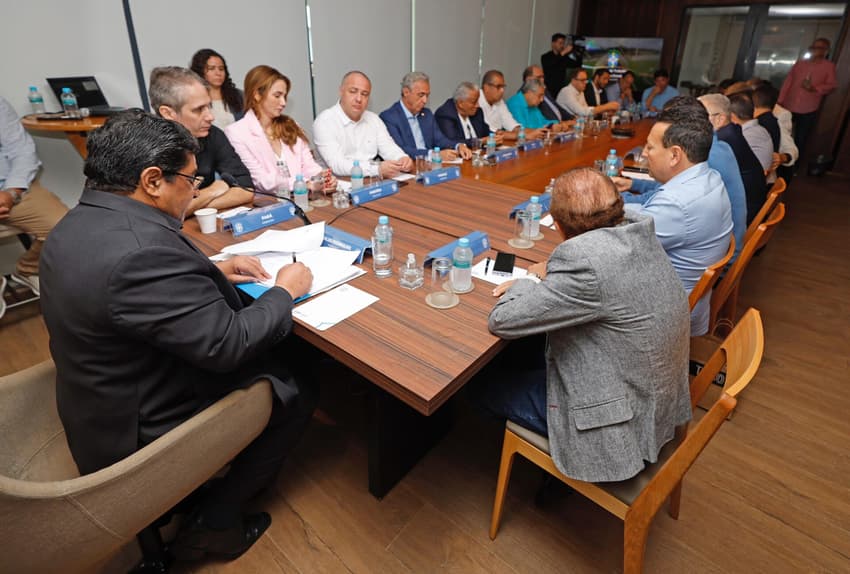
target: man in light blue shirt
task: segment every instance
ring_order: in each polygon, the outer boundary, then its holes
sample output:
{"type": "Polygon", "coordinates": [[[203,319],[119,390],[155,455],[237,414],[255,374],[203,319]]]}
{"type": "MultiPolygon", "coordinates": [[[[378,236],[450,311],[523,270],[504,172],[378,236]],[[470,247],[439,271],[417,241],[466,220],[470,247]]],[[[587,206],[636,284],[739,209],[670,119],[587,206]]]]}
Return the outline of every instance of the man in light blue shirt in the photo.
{"type": "MultiPolygon", "coordinates": [[[[648,162],[650,175],[662,184],[643,205],[630,204],[627,209],[641,211],[654,217],[656,234],[688,293],[692,290],[708,266],[722,259],[728,248],[733,226],[730,201],[720,174],[709,166],[707,161],[713,138],[713,130],[705,111],[695,98],[687,98],[684,104],[693,99],[693,106],[675,105],[662,111],[657,122],[650,132],[642,155],[648,162]]],[[[709,316],[709,296],[698,301],[691,315],[691,335],[696,336],[707,333],[709,316]]]]}
{"type": "Polygon", "coordinates": [[[654,85],[644,90],[641,101],[641,108],[643,113],[650,117],[654,117],[658,115],[668,101],[679,94],[677,89],[669,85],[669,74],[666,69],[659,69],[654,72],[654,85]]]}
{"type": "Polygon", "coordinates": [[[14,226],[34,237],[30,248],[18,260],[13,278],[19,282],[25,283],[35,294],[39,294],[38,266],[42,245],[49,232],[68,210],[59,199],[40,185],[36,177],[41,163],[36,154],[35,144],[30,136],[24,129],[14,109],[5,99],[0,98],[0,222],[14,226]]]}

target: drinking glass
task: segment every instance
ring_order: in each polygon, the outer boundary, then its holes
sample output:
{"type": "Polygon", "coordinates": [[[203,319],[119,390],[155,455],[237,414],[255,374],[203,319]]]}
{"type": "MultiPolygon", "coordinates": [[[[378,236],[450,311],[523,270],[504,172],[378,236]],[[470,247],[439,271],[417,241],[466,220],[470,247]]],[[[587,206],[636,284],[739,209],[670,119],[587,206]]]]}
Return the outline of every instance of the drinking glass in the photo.
{"type": "Polygon", "coordinates": [[[327,206],[331,203],[327,198],[324,184],[325,180],[324,175],[321,173],[310,178],[308,182],[308,189],[310,193],[310,204],[315,207],[322,207],[327,206]]]}
{"type": "Polygon", "coordinates": [[[515,218],[514,236],[508,240],[508,244],[517,249],[529,249],[535,245],[531,235],[531,222],[532,214],[526,210],[517,210],[515,218]]]}
{"type": "Polygon", "coordinates": [[[430,170],[429,169],[427,156],[424,152],[422,153],[417,153],[415,160],[416,173],[417,177],[430,170]]]}
{"type": "Polygon", "coordinates": [[[448,258],[442,257],[433,259],[431,266],[431,280],[429,288],[429,292],[426,297],[426,303],[430,306],[437,309],[448,309],[457,305],[460,300],[458,296],[451,288],[451,277],[452,261],[448,258]]]}
{"type": "Polygon", "coordinates": [[[374,173],[370,179],[370,184],[374,185],[380,183],[383,179],[383,177],[380,169],[381,165],[381,161],[377,159],[373,159],[368,161],[371,169],[374,173]]]}

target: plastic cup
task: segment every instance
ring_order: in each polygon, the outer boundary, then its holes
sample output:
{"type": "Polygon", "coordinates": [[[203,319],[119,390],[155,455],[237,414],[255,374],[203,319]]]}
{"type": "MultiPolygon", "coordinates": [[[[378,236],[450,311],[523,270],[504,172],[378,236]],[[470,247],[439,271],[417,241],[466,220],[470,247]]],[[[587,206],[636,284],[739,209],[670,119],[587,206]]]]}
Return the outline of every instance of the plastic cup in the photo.
{"type": "Polygon", "coordinates": [[[526,210],[517,210],[515,217],[515,223],[514,236],[508,240],[508,244],[517,249],[529,249],[535,245],[530,234],[531,230],[531,213],[526,210]]]}
{"type": "Polygon", "coordinates": [[[429,288],[429,292],[426,297],[426,303],[430,306],[437,309],[449,309],[458,305],[460,300],[457,294],[452,291],[451,286],[451,275],[452,263],[449,258],[435,258],[431,264],[431,280],[429,288]]]}
{"type": "Polygon", "coordinates": [[[202,208],[195,211],[195,215],[198,221],[200,228],[202,234],[210,234],[217,231],[217,209],[213,208],[202,208]]]}

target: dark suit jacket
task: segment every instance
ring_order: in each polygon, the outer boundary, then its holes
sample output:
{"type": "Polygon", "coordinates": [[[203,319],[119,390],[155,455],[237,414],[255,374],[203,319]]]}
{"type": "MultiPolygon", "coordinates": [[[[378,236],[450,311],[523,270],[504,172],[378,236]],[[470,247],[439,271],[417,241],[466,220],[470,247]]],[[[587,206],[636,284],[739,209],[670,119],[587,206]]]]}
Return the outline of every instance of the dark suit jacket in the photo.
{"type": "Polygon", "coordinates": [[[736,158],[744,185],[747,202],[747,223],[748,225],[761,208],[766,198],[767,192],[767,184],[762,166],[744,137],[740,126],[730,123],[716,131],[718,139],[730,145],[736,158]]]}
{"type": "Polygon", "coordinates": [[[584,92],[586,101],[589,106],[594,107],[607,103],[608,101],[606,90],[603,88],[598,96],[601,96],[597,99],[595,91],[591,81],[588,81],[584,92]]]}
{"type": "Polygon", "coordinates": [[[237,291],[211,261],[180,233],[181,222],[154,208],[122,195],[85,189],[79,204],[54,227],[43,249],[40,269],[42,310],[50,336],[50,349],[57,368],[57,404],[73,456],[81,473],[86,474],[115,463],[170,430],[219,397],[260,377],[261,354],[284,338],[291,329],[292,297],[282,288],[272,288],[246,308],[237,291]]]}
{"type": "Polygon", "coordinates": [[[543,70],[546,89],[554,98],[567,83],[566,77],[568,69],[581,66],[581,62],[575,59],[574,52],[561,56],[556,54],[551,50],[541,55],[541,66],[543,70]]]}
{"type": "Polygon", "coordinates": [[[216,179],[216,174],[229,173],[238,181],[240,185],[248,189],[252,188],[253,184],[250,173],[222,130],[215,126],[211,126],[208,137],[198,139],[201,149],[196,156],[198,169],[196,174],[205,178],[201,187],[202,189],[212,184],[216,179]]]}
{"type": "MultiPolygon", "coordinates": [[[[449,97],[436,111],[434,115],[441,131],[447,138],[455,143],[465,143],[469,146],[470,142],[466,137],[453,99],[449,97]]],[[[470,117],[470,122],[478,138],[488,137],[490,129],[484,118],[483,111],[479,108],[474,115],[470,117]]]]}
{"type": "Polygon", "coordinates": [[[427,149],[418,149],[408,120],[401,103],[397,101],[394,105],[380,113],[380,115],[394,141],[398,144],[409,157],[416,157],[417,151],[421,154],[437,145],[442,149],[453,149],[455,143],[448,139],[439,128],[433,114],[427,107],[417,117],[423,137],[427,149]]]}
{"type": "Polygon", "coordinates": [[[547,90],[544,94],[544,101],[540,104],[539,108],[546,119],[558,121],[566,121],[574,118],[574,116],[561,106],[552,98],[551,98],[547,90]]]}

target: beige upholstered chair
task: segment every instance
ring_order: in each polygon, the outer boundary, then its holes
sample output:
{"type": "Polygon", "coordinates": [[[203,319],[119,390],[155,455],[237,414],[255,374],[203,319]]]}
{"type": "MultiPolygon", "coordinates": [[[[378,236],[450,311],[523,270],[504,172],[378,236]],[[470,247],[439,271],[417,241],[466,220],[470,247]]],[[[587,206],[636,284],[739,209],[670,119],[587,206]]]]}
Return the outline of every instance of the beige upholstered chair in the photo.
{"type": "Polygon", "coordinates": [[[55,393],[55,369],[51,360],[0,379],[0,539],[3,549],[0,559],[0,573],[92,572],[161,515],[216,473],[263,430],[271,413],[272,397],[269,383],[265,382],[232,393],[128,458],[97,472],[80,477],[67,445],[65,434],[57,413],[55,393]]]}
{"type": "Polygon", "coordinates": [[[557,469],[549,453],[548,439],[511,422],[507,422],[490,530],[490,538],[495,540],[499,527],[514,455],[521,455],[621,519],[624,524],[624,574],[641,573],[647,536],[653,519],[665,500],[669,500],[669,513],[674,519],[678,518],[682,481],[685,474],[736,405],[736,397],[749,383],[757,371],[763,354],[764,338],[759,311],[750,309],[692,382],[690,390],[692,408],[696,405],[722,367],[726,365],[727,379],[720,397],[703,417],[689,428],[687,424],[677,429],[677,437],[662,448],[657,462],[648,466],[635,477],[627,481],[608,483],[589,483],[568,478],[557,469]]]}

